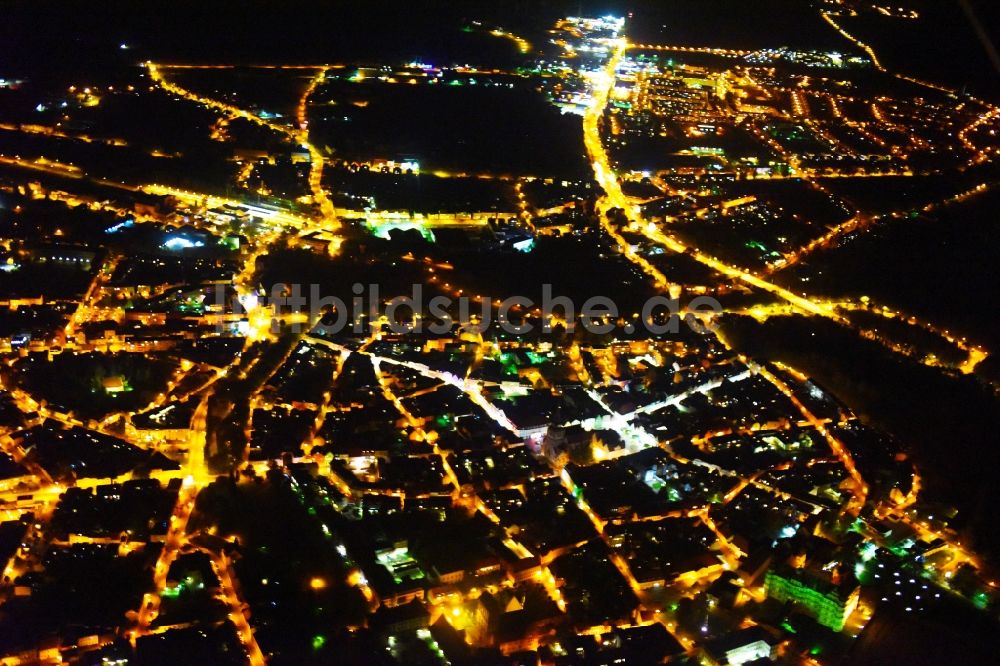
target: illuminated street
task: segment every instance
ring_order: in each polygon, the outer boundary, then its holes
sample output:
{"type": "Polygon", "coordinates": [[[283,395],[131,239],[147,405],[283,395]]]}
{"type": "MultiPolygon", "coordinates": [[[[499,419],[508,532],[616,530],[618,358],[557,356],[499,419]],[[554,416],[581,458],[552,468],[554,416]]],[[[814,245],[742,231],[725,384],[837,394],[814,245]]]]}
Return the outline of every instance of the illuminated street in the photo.
{"type": "Polygon", "coordinates": [[[296,5],[146,7],[142,4],[51,8],[12,2],[0,27],[0,392],[0,664],[787,664],[992,663],[999,648],[1000,546],[990,509],[999,502],[997,305],[1000,116],[995,9],[984,2],[879,4],[865,0],[662,1],[604,8],[431,2],[412,8],[307,1],[296,5]]]}

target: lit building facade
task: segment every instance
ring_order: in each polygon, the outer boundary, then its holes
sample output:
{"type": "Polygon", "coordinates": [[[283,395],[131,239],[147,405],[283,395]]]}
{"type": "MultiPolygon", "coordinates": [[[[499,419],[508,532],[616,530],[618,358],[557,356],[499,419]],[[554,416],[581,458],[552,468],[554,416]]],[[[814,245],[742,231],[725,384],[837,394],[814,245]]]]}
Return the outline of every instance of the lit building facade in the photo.
{"type": "Polygon", "coordinates": [[[856,583],[838,585],[823,579],[806,569],[779,568],[768,572],[765,577],[765,586],[768,597],[784,602],[791,601],[807,609],[819,623],[836,631],[841,631],[846,621],[858,604],[860,588],[856,583]]]}

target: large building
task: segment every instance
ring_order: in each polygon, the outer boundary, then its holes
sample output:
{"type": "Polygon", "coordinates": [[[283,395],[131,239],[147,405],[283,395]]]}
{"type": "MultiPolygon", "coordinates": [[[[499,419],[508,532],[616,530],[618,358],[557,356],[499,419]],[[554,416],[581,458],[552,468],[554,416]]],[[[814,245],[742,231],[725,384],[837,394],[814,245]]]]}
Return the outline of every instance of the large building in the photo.
{"type": "Polygon", "coordinates": [[[771,661],[774,655],[777,641],[773,635],[760,626],[752,626],[729,633],[709,642],[703,647],[701,655],[702,662],[716,666],[741,666],[747,663],[755,663],[761,660],[771,661]]]}
{"type": "Polygon", "coordinates": [[[791,601],[809,611],[819,623],[836,631],[842,630],[846,621],[858,604],[860,588],[856,581],[839,581],[807,568],[795,568],[784,565],[767,572],[765,579],[765,586],[768,597],[784,602],[791,601]]]}

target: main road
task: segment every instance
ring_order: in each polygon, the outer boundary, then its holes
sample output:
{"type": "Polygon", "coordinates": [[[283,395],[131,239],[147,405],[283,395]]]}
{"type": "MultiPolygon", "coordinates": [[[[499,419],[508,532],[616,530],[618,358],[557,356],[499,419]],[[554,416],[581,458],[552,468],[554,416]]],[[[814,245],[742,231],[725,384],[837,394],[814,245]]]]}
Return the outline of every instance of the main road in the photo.
{"type": "MultiPolygon", "coordinates": [[[[676,239],[663,233],[656,226],[646,222],[627,199],[613,170],[600,136],[600,123],[616,80],[616,73],[628,43],[622,39],[617,41],[605,69],[592,76],[593,99],[584,117],[584,140],[598,184],[603,188],[608,205],[622,209],[628,220],[649,240],[678,253],[685,253],[705,265],[722,274],[778,296],[804,314],[826,317],[843,324],[850,324],[828,303],[815,302],[771,283],[755,275],[728,265],[687,246],[676,239]]],[[[856,469],[850,453],[826,428],[824,424],[807,410],[792,394],[791,389],[778,378],[763,368],[754,368],[772,383],[793,402],[807,420],[823,435],[854,481],[854,499],[851,508],[857,511],[863,506],[867,495],[868,487],[856,469]]]]}
{"type": "Polygon", "coordinates": [[[601,139],[600,123],[616,80],[616,72],[628,46],[625,39],[616,40],[610,57],[603,71],[595,73],[592,77],[592,101],[585,113],[583,122],[584,142],[597,182],[603,188],[608,205],[621,209],[627,217],[647,239],[676,253],[686,253],[697,261],[728,277],[773,294],[788,302],[804,314],[821,316],[843,323],[847,322],[830,307],[801,296],[739,268],[731,266],[684,244],[643,219],[624,194],[601,139]]]}

